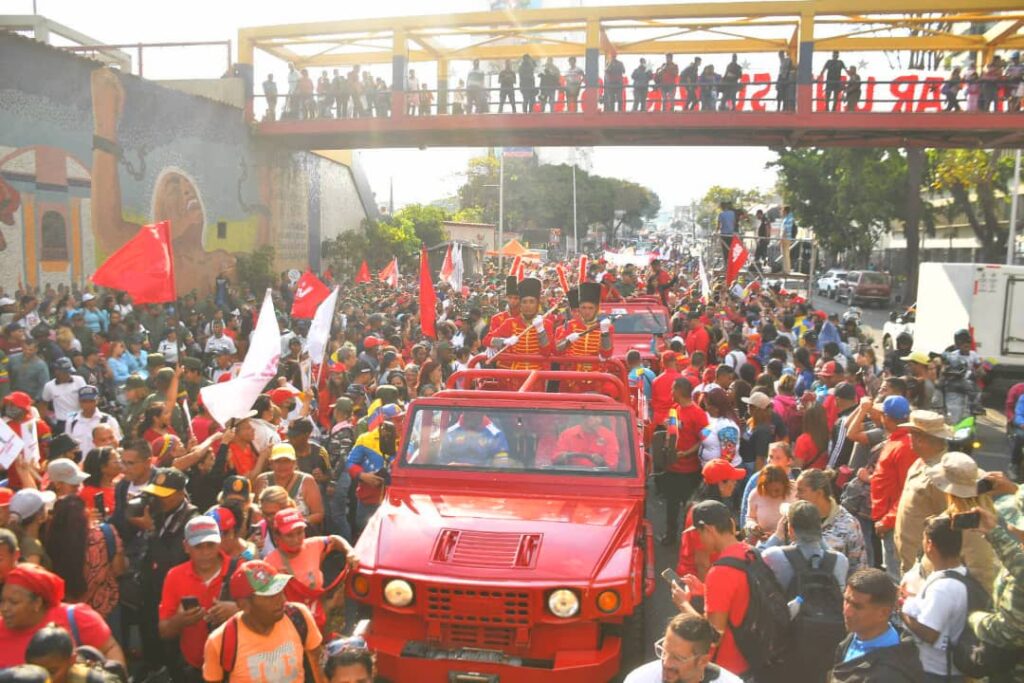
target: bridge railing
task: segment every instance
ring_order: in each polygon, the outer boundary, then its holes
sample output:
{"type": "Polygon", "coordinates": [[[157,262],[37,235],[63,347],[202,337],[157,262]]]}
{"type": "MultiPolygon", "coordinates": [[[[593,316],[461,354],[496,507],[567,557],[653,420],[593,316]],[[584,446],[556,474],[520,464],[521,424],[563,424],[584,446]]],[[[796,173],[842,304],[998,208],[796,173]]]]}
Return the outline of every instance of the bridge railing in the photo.
{"type": "MultiPolygon", "coordinates": [[[[761,81],[754,83],[698,82],[680,82],[672,86],[636,86],[627,82],[620,88],[600,86],[576,89],[563,83],[558,86],[540,86],[530,89],[475,88],[421,89],[401,93],[398,99],[391,89],[378,89],[354,95],[348,92],[338,93],[333,87],[312,94],[282,93],[272,99],[260,94],[254,95],[254,117],[260,121],[395,117],[395,104],[401,106],[401,116],[467,116],[505,114],[541,114],[571,116],[586,112],[617,113],[653,112],[680,115],[701,112],[755,113],[800,111],[795,82],[761,81]]],[[[954,84],[934,78],[911,80],[903,77],[892,80],[867,79],[854,88],[846,81],[835,84],[816,81],[811,87],[810,110],[814,113],[871,113],[876,112],[931,113],[971,112],[1022,113],[1024,85],[1010,82],[954,84]]]]}

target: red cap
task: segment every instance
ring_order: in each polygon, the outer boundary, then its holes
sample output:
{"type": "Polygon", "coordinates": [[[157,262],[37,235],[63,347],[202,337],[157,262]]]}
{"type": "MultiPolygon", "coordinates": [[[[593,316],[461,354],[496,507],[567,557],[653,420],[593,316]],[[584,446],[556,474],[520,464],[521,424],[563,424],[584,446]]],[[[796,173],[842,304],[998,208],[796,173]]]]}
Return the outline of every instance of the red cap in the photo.
{"type": "Polygon", "coordinates": [[[274,527],[278,533],[286,534],[298,528],[307,528],[307,523],[302,514],[297,508],[286,508],[277,512],[274,518],[274,527]]]}
{"type": "Polygon", "coordinates": [[[828,361],[823,365],[821,370],[816,374],[821,377],[830,377],[839,374],[839,365],[834,361],[828,361]]]}
{"type": "Polygon", "coordinates": [[[13,405],[27,412],[32,406],[32,399],[26,392],[16,391],[11,393],[4,398],[4,401],[13,405]]]}
{"type": "Polygon", "coordinates": [[[299,395],[301,393],[296,390],[285,387],[279,387],[269,392],[269,395],[273,403],[278,406],[282,406],[290,399],[299,395]]]}
{"type": "Polygon", "coordinates": [[[828,318],[828,314],[825,311],[821,310],[816,310],[814,313],[815,316],[822,320],[826,320],[828,318]]]}
{"type": "Polygon", "coordinates": [[[0,506],[8,506],[14,494],[14,491],[9,488],[4,487],[0,487],[0,506]]]}
{"type": "Polygon", "coordinates": [[[276,568],[266,562],[259,560],[251,560],[241,564],[231,577],[229,586],[231,597],[235,599],[247,598],[254,595],[265,596],[273,596],[282,592],[292,577],[287,574],[279,574],[276,568]]]}
{"type": "Polygon", "coordinates": [[[380,346],[383,342],[383,340],[377,337],[373,336],[367,336],[363,341],[363,345],[364,349],[368,349],[373,348],[380,346]]]}
{"type": "Polygon", "coordinates": [[[747,475],[744,469],[732,466],[731,463],[720,458],[717,458],[705,464],[702,471],[702,476],[707,484],[714,485],[730,480],[740,481],[747,475]]]}

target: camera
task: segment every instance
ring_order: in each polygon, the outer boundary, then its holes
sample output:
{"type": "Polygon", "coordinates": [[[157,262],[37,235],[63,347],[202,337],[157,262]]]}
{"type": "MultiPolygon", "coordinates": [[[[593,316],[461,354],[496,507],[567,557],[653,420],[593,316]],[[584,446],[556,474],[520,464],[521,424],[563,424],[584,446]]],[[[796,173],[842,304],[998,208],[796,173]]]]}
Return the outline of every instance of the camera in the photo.
{"type": "Polygon", "coordinates": [[[139,518],[144,517],[147,507],[150,511],[151,516],[156,516],[157,499],[149,493],[141,493],[140,495],[127,501],[125,513],[128,518],[139,518]]]}

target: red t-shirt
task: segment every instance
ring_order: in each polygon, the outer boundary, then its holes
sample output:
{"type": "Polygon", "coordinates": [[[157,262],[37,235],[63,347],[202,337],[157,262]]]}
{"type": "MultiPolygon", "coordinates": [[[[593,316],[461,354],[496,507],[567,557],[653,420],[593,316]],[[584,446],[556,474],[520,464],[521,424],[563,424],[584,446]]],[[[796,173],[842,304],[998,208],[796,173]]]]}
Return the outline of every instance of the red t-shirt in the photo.
{"type": "MultiPolygon", "coordinates": [[[[197,575],[191,560],[170,569],[165,577],[159,609],[159,620],[167,620],[178,612],[183,597],[197,597],[201,608],[208,609],[219,599],[222,589],[222,584],[230,564],[230,559],[222,551],[221,556],[222,564],[220,573],[208,582],[197,575]]],[[[210,629],[206,621],[202,620],[184,628],[180,635],[179,646],[186,662],[196,668],[202,669],[204,648],[210,629]]]]}
{"type": "MultiPolygon", "coordinates": [[[[730,567],[712,566],[707,575],[705,582],[705,615],[726,612],[728,616],[728,624],[713,659],[715,663],[727,670],[741,676],[749,670],[749,664],[739,649],[735,641],[732,627],[741,624],[749,605],[749,585],[744,572],[730,567]]],[[[719,557],[730,557],[744,560],[749,547],[739,541],[723,550],[719,557]]]]}
{"type": "Polygon", "coordinates": [[[95,504],[94,500],[96,494],[102,492],[105,510],[108,516],[114,514],[116,503],[114,486],[102,488],[83,484],[78,493],[79,497],[84,501],[87,510],[91,510],[95,508],[95,504]]]}
{"type": "Polygon", "coordinates": [[[209,416],[201,413],[193,418],[191,424],[192,433],[199,443],[205,441],[214,431],[218,426],[216,422],[209,416]]]}
{"type": "Polygon", "coordinates": [[[802,468],[824,469],[828,463],[827,448],[819,450],[810,434],[805,432],[798,437],[794,445],[793,452],[794,457],[802,468]]]}
{"type": "Polygon", "coordinates": [[[247,476],[255,465],[258,458],[257,454],[251,444],[244,444],[230,443],[228,459],[230,465],[238,475],[247,476]]]}
{"type": "Polygon", "coordinates": [[[688,332],[686,336],[685,343],[688,355],[692,356],[695,351],[699,350],[703,352],[706,356],[710,346],[710,338],[706,328],[700,326],[688,332]]]}
{"type": "MultiPolygon", "coordinates": [[[[677,404],[674,406],[678,423],[677,427],[678,433],[676,445],[676,450],[680,452],[688,450],[701,441],[701,431],[709,424],[706,412],[695,404],[692,403],[684,408],[677,404]]],[[[681,457],[667,467],[668,471],[683,473],[699,472],[701,466],[698,451],[687,457],[681,457]]]]}
{"type": "MultiPolygon", "coordinates": [[[[696,551],[704,549],[698,531],[695,529],[690,531],[684,531],[681,538],[679,557],[676,571],[680,576],[684,576],[688,574],[697,575],[697,568],[695,562],[696,551]]],[[[684,530],[689,528],[692,524],[692,506],[687,512],[684,524],[684,530]]],[[[719,556],[711,554],[710,561],[714,562],[719,556]]]]}
{"type": "Polygon", "coordinates": [[[651,396],[652,420],[653,424],[663,424],[673,404],[672,389],[675,379],[682,377],[676,369],[666,369],[652,381],[652,392],[651,396]]]}
{"type": "Polygon", "coordinates": [[[91,646],[103,651],[103,647],[111,638],[111,631],[104,619],[90,606],[83,604],[70,605],[62,603],[49,609],[42,619],[34,627],[15,630],[10,629],[0,620],[0,660],[0,669],[11,667],[25,662],[25,653],[27,645],[36,632],[51,622],[71,632],[67,612],[72,607],[80,641],[75,644],[91,646]]]}

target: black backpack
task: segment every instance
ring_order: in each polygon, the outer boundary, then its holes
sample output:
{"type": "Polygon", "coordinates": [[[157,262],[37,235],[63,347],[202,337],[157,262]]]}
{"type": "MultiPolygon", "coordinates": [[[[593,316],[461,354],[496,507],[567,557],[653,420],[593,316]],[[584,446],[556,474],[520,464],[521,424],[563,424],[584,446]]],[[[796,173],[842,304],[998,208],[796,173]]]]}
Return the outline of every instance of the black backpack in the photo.
{"type": "Polygon", "coordinates": [[[774,573],[764,562],[758,550],[749,548],[744,559],[723,557],[714,562],[712,566],[723,566],[743,571],[747,580],[749,591],[749,603],[741,624],[727,624],[732,631],[738,648],[750,665],[750,672],[757,674],[779,664],[783,661],[790,640],[791,626],[787,602],[782,588],[774,573]]]}
{"type": "Polygon", "coordinates": [[[843,617],[843,590],[834,576],[834,570],[837,560],[836,553],[828,552],[822,557],[813,557],[809,562],[797,547],[787,547],[783,552],[794,572],[794,576],[788,588],[787,598],[791,600],[799,595],[802,599],[800,610],[792,622],[793,664],[797,664],[810,674],[820,677],[833,666],[835,649],[847,634],[843,617]]]}
{"type": "MultiPolygon", "coordinates": [[[[947,648],[947,667],[951,664],[967,677],[980,678],[1011,670],[1022,655],[1020,650],[1004,648],[981,641],[966,622],[958,640],[947,648]]],[[[965,586],[967,593],[967,614],[977,611],[990,611],[992,607],[992,600],[982,585],[969,572],[965,575],[953,570],[945,570],[941,572],[942,577],[957,580],[965,586]]],[[[927,589],[921,593],[923,597],[927,589]]]]}

